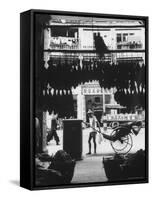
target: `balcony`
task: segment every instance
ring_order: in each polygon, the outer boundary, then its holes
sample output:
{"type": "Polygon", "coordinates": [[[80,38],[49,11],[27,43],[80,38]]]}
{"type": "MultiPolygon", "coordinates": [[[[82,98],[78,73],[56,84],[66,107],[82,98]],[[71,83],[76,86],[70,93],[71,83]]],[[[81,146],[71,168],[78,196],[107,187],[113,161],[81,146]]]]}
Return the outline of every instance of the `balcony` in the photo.
{"type": "Polygon", "coordinates": [[[139,41],[140,42],[130,41],[128,42],[117,42],[117,49],[126,50],[135,50],[142,49],[143,48],[143,44],[139,41]]]}
{"type": "Polygon", "coordinates": [[[49,49],[54,50],[76,50],[80,49],[80,44],[79,39],[72,37],[51,37],[49,45],[49,49]]]}

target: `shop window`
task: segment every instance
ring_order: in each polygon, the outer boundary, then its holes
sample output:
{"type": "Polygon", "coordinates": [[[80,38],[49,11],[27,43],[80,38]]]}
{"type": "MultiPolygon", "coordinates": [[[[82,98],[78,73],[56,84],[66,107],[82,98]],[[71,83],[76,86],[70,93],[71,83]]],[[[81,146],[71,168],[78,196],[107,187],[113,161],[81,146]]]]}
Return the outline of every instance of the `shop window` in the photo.
{"type": "Polygon", "coordinates": [[[105,95],[105,104],[110,104],[111,99],[111,95],[105,95]]]}
{"type": "Polygon", "coordinates": [[[100,97],[95,97],[95,101],[96,103],[100,103],[100,97]]]}
{"type": "Polygon", "coordinates": [[[84,88],[83,93],[86,94],[87,92],[86,88],[85,90],[84,88]]]}

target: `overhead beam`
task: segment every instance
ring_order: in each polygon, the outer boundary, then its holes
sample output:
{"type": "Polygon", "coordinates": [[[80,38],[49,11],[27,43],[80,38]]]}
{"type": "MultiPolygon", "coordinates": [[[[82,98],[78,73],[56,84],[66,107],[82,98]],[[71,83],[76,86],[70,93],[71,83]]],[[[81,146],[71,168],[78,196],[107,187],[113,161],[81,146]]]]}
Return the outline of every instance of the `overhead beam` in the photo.
{"type": "Polygon", "coordinates": [[[92,28],[93,31],[93,28],[145,28],[145,25],[141,24],[142,25],[100,25],[86,24],[88,25],[82,24],[78,25],[74,24],[62,24],[58,25],[60,24],[57,24],[53,25],[48,25],[44,26],[47,28],[58,27],[62,27],[73,28],[71,27],[80,28],[80,27],[84,28],[82,27],[87,28],[92,28]]]}
{"type": "MultiPolygon", "coordinates": [[[[67,53],[97,53],[97,51],[95,50],[80,50],[72,49],[74,50],[70,49],[61,49],[63,50],[59,49],[46,49],[48,50],[44,50],[44,52],[52,52],[67,53]]],[[[109,50],[106,52],[105,52],[106,54],[111,53],[123,53],[134,52],[139,53],[143,53],[146,51],[143,49],[139,50],[138,48],[138,50],[134,49],[130,50],[132,49],[127,49],[129,50],[109,50]]]]}

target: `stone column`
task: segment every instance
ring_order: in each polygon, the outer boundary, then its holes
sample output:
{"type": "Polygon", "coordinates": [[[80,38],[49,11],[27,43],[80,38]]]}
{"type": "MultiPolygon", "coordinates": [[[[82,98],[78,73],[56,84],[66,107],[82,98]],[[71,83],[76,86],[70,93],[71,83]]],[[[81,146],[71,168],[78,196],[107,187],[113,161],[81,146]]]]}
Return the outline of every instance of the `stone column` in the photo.
{"type": "Polygon", "coordinates": [[[78,94],[77,99],[77,118],[82,120],[83,118],[83,95],[82,94],[78,94]]]}
{"type": "Polygon", "coordinates": [[[109,103],[113,104],[117,104],[114,97],[114,93],[111,93],[111,102],[109,103]]]}
{"type": "Polygon", "coordinates": [[[82,120],[86,121],[86,104],[85,95],[82,95],[82,110],[83,114],[82,112],[83,117],[82,120]]]}
{"type": "Polygon", "coordinates": [[[43,127],[42,132],[42,151],[45,152],[47,151],[46,147],[47,141],[47,136],[46,138],[47,132],[47,121],[46,123],[47,116],[47,112],[43,112],[43,120],[42,129],[43,127]]]}
{"type": "Polygon", "coordinates": [[[50,40],[51,36],[50,29],[49,28],[45,28],[44,31],[44,50],[48,50],[50,47],[50,40]]]}
{"type": "Polygon", "coordinates": [[[102,93],[103,97],[103,111],[105,114],[105,90],[103,88],[102,92],[103,91],[102,93]]]}

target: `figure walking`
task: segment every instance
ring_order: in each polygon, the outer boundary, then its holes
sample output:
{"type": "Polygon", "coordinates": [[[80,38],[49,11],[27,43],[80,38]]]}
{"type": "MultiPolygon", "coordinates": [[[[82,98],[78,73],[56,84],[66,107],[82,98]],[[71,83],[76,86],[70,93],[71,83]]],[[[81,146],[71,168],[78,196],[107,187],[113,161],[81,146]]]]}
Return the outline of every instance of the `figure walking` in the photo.
{"type": "Polygon", "coordinates": [[[56,142],[56,145],[59,145],[59,141],[60,141],[58,136],[57,133],[56,129],[57,131],[57,127],[58,121],[57,123],[58,114],[55,115],[54,112],[52,112],[51,117],[51,129],[48,133],[47,140],[47,142],[51,142],[49,141],[53,139],[53,136],[56,142]]]}

